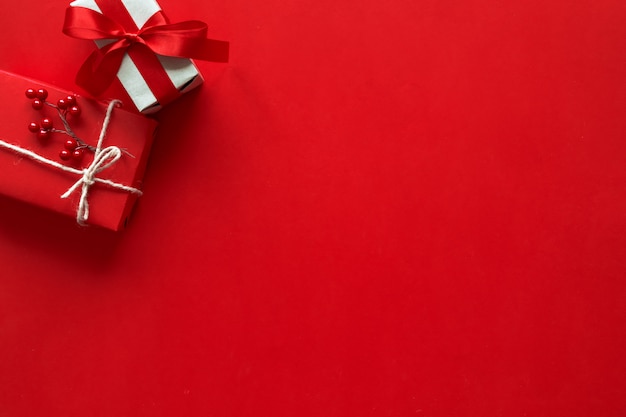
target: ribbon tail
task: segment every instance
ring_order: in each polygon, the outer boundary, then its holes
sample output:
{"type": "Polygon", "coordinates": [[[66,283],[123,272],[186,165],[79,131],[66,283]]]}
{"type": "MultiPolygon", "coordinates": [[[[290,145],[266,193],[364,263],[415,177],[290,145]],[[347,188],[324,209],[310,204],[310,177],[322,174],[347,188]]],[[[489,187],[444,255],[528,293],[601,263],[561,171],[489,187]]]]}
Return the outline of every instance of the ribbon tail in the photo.
{"type": "Polygon", "coordinates": [[[144,35],[146,42],[146,46],[155,53],[161,55],[166,56],[181,57],[205,61],[225,63],[229,61],[229,42],[204,38],[187,38],[183,37],[175,38],[166,34],[150,34],[144,35]]]}
{"type": "Polygon", "coordinates": [[[207,38],[207,27],[205,23],[198,21],[186,21],[180,23],[149,27],[141,30],[140,35],[150,49],[160,55],[180,57],[216,62],[227,62],[229,55],[229,42],[217,40],[207,38]]]}

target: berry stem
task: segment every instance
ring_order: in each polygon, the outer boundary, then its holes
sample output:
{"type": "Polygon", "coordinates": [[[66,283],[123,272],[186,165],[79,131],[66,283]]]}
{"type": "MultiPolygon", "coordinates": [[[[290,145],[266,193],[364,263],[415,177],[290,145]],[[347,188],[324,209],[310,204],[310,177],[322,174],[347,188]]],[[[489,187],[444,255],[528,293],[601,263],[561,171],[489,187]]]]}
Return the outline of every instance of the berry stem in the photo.
{"type": "Polygon", "coordinates": [[[96,147],[89,145],[80,138],[75,133],[71,128],[65,116],[66,111],[61,110],[58,106],[54,104],[49,102],[45,102],[45,104],[57,110],[57,112],[66,130],[52,129],[52,132],[65,134],[73,138],[78,144],[80,148],[85,148],[95,153],[96,147]]]}

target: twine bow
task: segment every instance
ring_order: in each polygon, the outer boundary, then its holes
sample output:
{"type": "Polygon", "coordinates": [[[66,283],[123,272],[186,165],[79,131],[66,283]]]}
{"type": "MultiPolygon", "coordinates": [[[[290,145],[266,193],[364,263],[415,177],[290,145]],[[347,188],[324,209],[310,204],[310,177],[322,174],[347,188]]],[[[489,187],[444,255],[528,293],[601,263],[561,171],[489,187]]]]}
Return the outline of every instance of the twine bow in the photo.
{"type": "MultiPolygon", "coordinates": [[[[89,209],[88,196],[90,188],[93,185],[99,180],[96,175],[113,165],[121,158],[121,150],[115,146],[110,146],[99,151],[97,150],[93,161],[90,166],[84,169],[82,177],[63,194],[61,198],[67,198],[82,185],[80,200],[77,210],[77,222],[83,226],[89,218],[89,209]]],[[[120,187],[116,185],[115,188],[120,188],[130,192],[132,187],[121,186],[120,187]]],[[[133,189],[132,192],[136,192],[140,190],[133,189]]]]}

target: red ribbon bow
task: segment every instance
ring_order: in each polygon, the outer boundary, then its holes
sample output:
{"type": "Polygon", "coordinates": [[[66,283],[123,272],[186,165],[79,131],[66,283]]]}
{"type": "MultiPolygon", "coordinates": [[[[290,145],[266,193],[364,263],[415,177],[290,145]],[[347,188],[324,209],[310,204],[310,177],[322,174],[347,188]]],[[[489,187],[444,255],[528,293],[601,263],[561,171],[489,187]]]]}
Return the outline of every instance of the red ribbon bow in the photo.
{"type": "Polygon", "coordinates": [[[161,13],[156,14],[141,28],[135,32],[129,32],[123,26],[106,16],[93,10],[81,7],[67,7],[63,33],[74,38],[96,40],[111,40],[112,42],[92,53],[81,67],[76,78],[76,83],[93,95],[99,95],[113,82],[126,53],[155,54],[217,62],[228,62],[228,42],[207,39],[207,25],[199,21],[186,21],[170,25],[161,13]]]}

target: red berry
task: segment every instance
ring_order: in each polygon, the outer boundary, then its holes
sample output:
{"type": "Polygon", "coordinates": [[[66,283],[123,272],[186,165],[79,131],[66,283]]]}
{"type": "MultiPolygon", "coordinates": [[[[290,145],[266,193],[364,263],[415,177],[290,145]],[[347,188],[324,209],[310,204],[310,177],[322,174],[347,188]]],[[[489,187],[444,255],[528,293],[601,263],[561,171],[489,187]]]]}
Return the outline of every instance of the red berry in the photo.
{"type": "Polygon", "coordinates": [[[45,140],[49,138],[50,136],[50,131],[44,129],[40,129],[37,133],[37,135],[38,139],[43,140],[45,140]]]}
{"type": "Polygon", "coordinates": [[[80,149],[75,149],[72,153],[72,158],[76,161],[81,161],[84,155],[84,149],[82,148],[78,148],[80,149]]]}
{"type": "Polygon", "coordinates": [[[33,133],[37,133],[40,129],[40,126],[35,122],[31,122],[28,126],[28,130],[33,133]]]}
{"type": "Polygon", "coordinates": [[[65,100],[69,106],[74,106],[76,103],[76,97],[72,95],[70,95],[66,97],[65,100]]]}
{"type": "Polygon", "coordinates": [[[72,139],[67,139],[64,144],[64,148],[69,151],[71,151],[75,150],[78,145],[76,140],[72,139]]]}
{"type": "Polygon", "coordinates": [[[68,106],[68,104],[66,100],[64,99],[59,99],[57,103],[57,107],[62,110],[65,110],[68,106]]]}
{"type": "Polygon", "coordinates": [[[41,127],[48,130],[53,128],[53,122],[52,120],[48,118],[44,118],[41,122],[41,127]]]}
{"type": "Polygon", "coordinates": [[[25,92],[26,97],[30,99],[33,99],[37,97],[37,93],[35,89],[31,88],[28,88],[25,92]]]}
{"type": "Polygon", "coordinates": [[[43,89],[38,89],[36,93],[37,98],[42,99],[40,100],[44,100],[48,97],[48,93],[47,90],[43,89]]]}
{"type": "Polygon", "coordinates": [[[80,107],[76,106],[72,106],[69,110],[70,114],[71,114],[74,116],[78,116],[81,114],[81,110],[80,107]]]}
{"type": "Polygon", "coordinates": [[[65,161],[69,160],[71,156],[71,152],[65,149],[63,150],[61,150],[59,154],[60,159],[64,160],[65,161]]]}
{"type": "Polygon", "coordinates": [[[42,109],[44,105],[44,101],[43,101],[39,99],[34,99],[32,103],[32,107],[37,110],[38,110],[42,109]]]}

